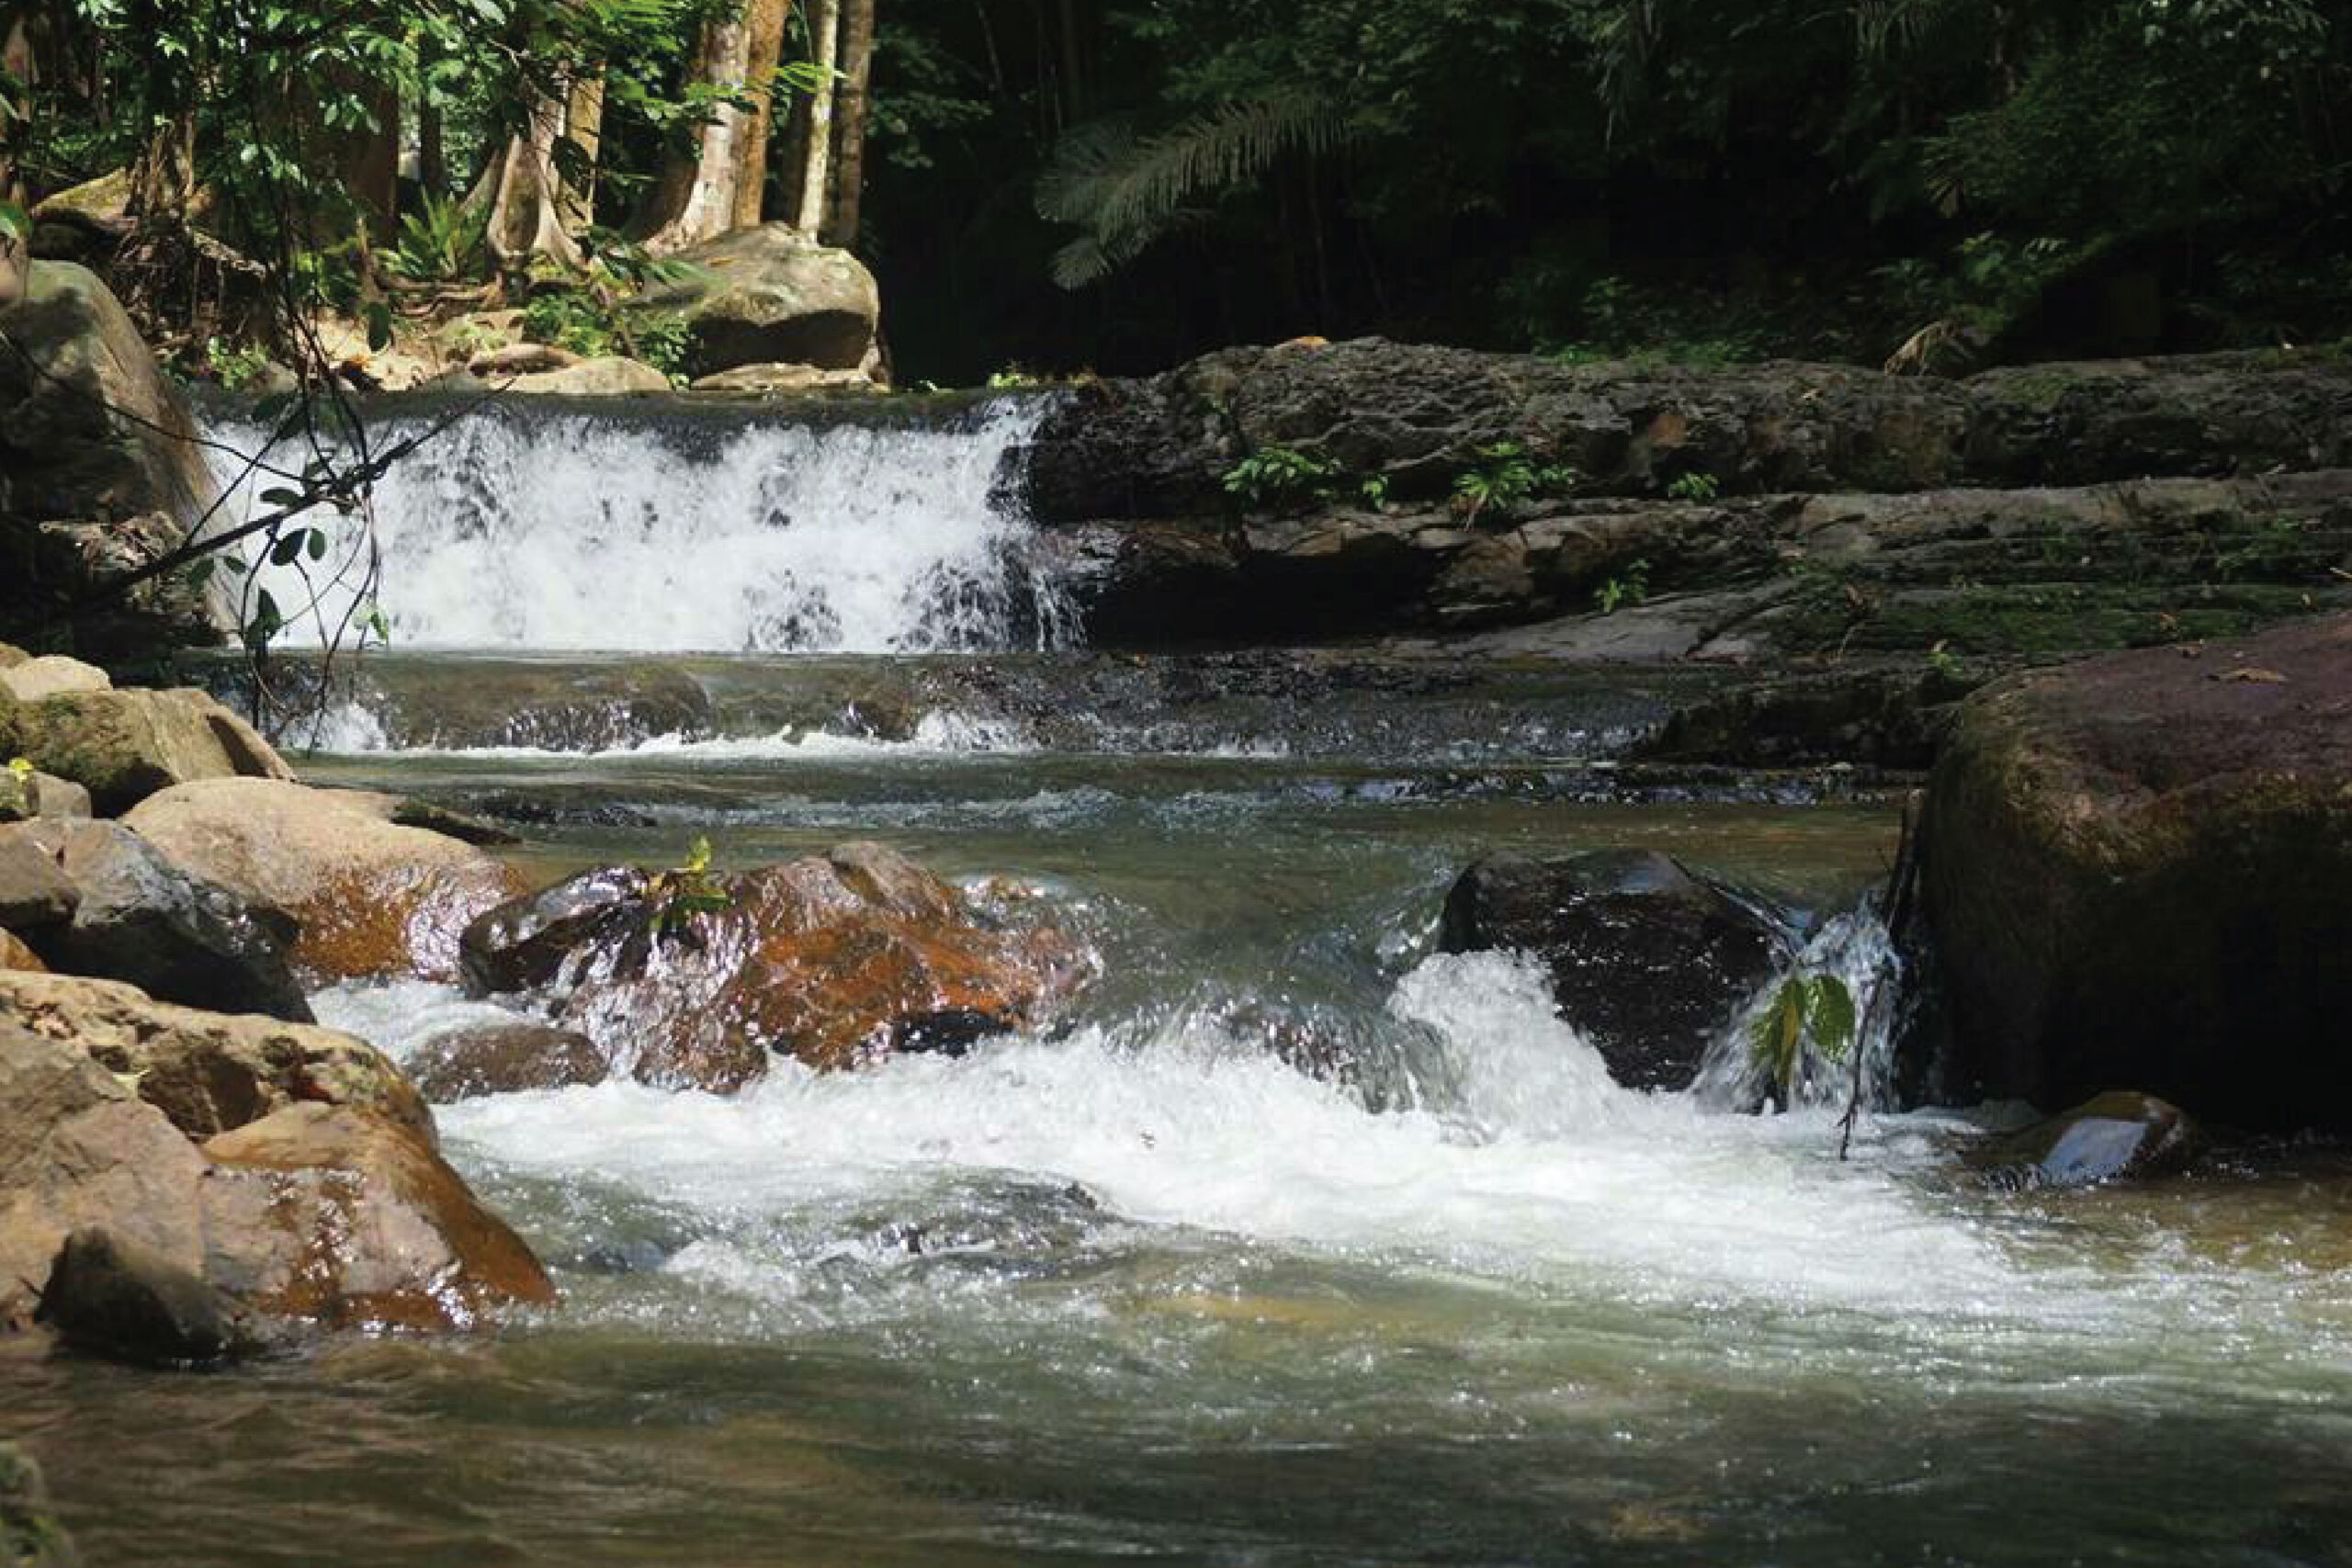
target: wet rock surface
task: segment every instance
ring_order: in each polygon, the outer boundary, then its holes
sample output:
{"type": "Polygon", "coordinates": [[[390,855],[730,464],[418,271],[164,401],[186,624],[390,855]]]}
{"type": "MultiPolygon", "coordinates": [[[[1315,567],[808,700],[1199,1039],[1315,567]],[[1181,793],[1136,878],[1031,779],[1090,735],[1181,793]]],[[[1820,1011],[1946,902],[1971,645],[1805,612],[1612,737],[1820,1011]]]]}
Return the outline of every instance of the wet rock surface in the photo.
{"type": "Polygon", "coordinates": [[[1680,1090],[1694,1080],[1710,1043],[1770,975],[1782,944],[1773,924],[1754,905],[1694,874],[1671,857],[1657,852],[1600,850],[1548,859],[1497,854],[1470,867],[1449,893],[1441,920],[1438,946],[1448,953],[1498,949],[1532,953],[1548,970],[1559,1014],[1591,1040],[1619,1083],[1634,1089],[1680,1090]]]}
{"type": "Polygon", "coordinates": [[[400,825],[393,819],[404,807],[398,797],[355,791],[322,791],[273,780],[210,780],[173,789],[144,802],[123,820],[175,864],[288,913],[297,927],[291,953],[296,964],[322,976],[341,978],[409,975],[445,979],[455,974],[458,933],[478,913],[513,896],[521,884],[514,872],[479,848],[449,835],[400,825]]]}
{"type": "Polygon", "coordinates": [[[0,1327],[28,1327],[60,1264],[69,1271],[58,1325],[87,1347],[136,1359],[196,1359],[283,1336],[286,1327],[450,1329],[472,1326],[497,1307],[551,1300],[553,1288],[526,1247],[479,1203],[413,1125],[353,1104],[295,1100],[198,1143],[131,1087],[145,1080],[108,1070],[75,1042],[50,1038],[0,1016],[0,1327]]]}
{"type": "Polygon", "coordinates": [[[74,890],[71,921],[32,928],[27,940],[52,968],[126,981],[172,1003],[308,1022],[313,1015],[288,963],[297,927],[282,910],[185,871],[135,832],[115,821],[58,823],[21,831],[25,840],[52,845],[58,869],[74,890]]]}
{"type": "Polygon", "coordinates": [[[384,1327],[437,1330],[472,1326],[503,1306],[552,1302],[556,1292],[537,1260],[513,1231],[479,1203],[452,1168],[400,1126],[351,1108],[301,1103],[206,1141],[202,1153],[233,1179],[212,1181],[205,1190],[209,1279],[259,1311],[330,1328],[384,1327]]]}
{"type": "Polygon", "coordinates": [[[0,1442],[0,1560],[13,1568],[79,1568],[82,1562],[69,1537],[53,1516],[44,1479],[38,1465],[21,1449],[0,1442]]]}
{"type": "Polygon", "coordinates": [[[59,1252],[44,1290],[39,1319],[75,1347],[123,1360],[160,1364],[204,1364],[239,1354],[257,1345],[234,1301],[194,1273],[156,1252],[96,1225],[72,1232],[59,1252]]]}
{"type": "Polygon", "coordinates": [[[1993,1096],[2062,1104],[2126,1081],[2235,1126],[2344,1129],[2352,1066],[2335,1046],[2352,998],[2352,615],[2286,626],[2245,642],[2120,655],[2019,676],[1987,688],[1963,705],[1932,779],[1919,844],[1920,924],[1912,936],[1933,949],[1953,1055],[1970,1087],[1993,1096]]]}
{"type": "Polygon", "coordinates": [[[432,1038],[409,1057],[404,1066],[418,1091],[432,1102],[446,1103],[478,1096],[593,1084],[605,1080],[612,1066],[589,1035],[520,1020],[514,1024],[476,1027],[450,1032],[432,1038]]]}
{"type": "Polygon", "coordinates": [[[2179,1108],[2149,1095],[2111,1090],[2061,1114],[2017,1132],[1987,1138],[1965,1150],[1966,1159],[1996,1186],[2017,1188],[2090,1186],[2111,1180],[2174,1174],[2188,1167],[2209,1145],[2204,1131],[2179,1108]]]}
{"type": "Polygon", "coordinates": [[[823,1068],[848,1067],[902,1048],[937,1048],[1025,1024],[1081,981],[1088,961],[1070,940],[1046,923],[1000,918],[899,854],[873,844],[847,844],[824,855],[712,878],[710,889],[723,907],[695,912],[676,903],[678,887],[626,867],[596,872],[488,913],[466,932],[464,974],[474,993],[549,987],[556,1022],[588,1035],[606,1059],[648,1083],[730,1092],[762,1077],[775,1053],[823,1068]]]}

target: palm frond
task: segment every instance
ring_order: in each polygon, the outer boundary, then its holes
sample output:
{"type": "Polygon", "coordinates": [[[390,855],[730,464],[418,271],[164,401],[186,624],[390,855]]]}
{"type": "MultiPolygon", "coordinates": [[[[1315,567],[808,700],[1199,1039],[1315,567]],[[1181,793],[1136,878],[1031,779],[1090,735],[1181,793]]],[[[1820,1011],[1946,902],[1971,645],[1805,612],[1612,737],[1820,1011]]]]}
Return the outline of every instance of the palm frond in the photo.
{"type": "Polygon", "coordinates": [[[1323,153],[1345,143],[1352,134],[1347,121],[1324,101],[1310,94],[1292,92],[1229,105],[1146,138],[1123,121],[1100,121],[1074,129],[1063,138],[1035,192],[1040,216],[1088,231],[1056,256],[1052,272],[1059,286],[1076,289],[1098,281],[1138,254],[1169,228],[1195,198],[1217,195],[1247,184],[1289,155],[1323,153]]]}

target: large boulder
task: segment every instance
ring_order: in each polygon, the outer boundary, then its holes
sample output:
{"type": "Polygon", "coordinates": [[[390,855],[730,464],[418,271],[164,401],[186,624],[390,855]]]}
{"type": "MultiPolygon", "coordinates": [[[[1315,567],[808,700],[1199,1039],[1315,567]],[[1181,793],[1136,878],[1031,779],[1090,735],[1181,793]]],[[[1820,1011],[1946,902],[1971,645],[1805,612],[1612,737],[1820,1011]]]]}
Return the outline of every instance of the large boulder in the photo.
{"type": "Polygon", "coordinates": [[[449,835],[396,822],[403,806],[398,797],[364,792],[317,790],[273,779],[215,779],[177,786],[147,798],[123,820],[180,867],[290,914],[299,928],[292,953],[298,964],[322,976],[339,978],[413,975],[442,980],[455,976],[459,935],[477,915],[515,896],[523,886],[515,872],[474,845],[449,835]]]}
{"type": "Polygon", "coordinates": [[[687,276],[648,292],[648,307],[683,313],[691,333],[686,369],[697,379],[747,365],[804,364],[820,370],[855,370],[866,366],[876,346],[880,307],[878,289],[872,275],[850,252],[815,244],[789,224],[772,222],[736,230],[680,252],[676,259],[693,269],[687,276]]]}
{"type": "Polygon", "coordinates": [[[86,1224],[103,1225],[193,1272],[203,1268],[204,1234],[199,1194],[209,1167],[203,1156],[161,1111],[138,1100],[131,1090],[83,1052],[0,1019],[0,1330],[29,1325],[41,1285],[68,1234],[86,1224]]]}
{"type": "MultiPolygon", "coordinates": [[[[92,272],[70,263],[36,262],[24,296],[0,311],[0,328],[23,353],[0,355],[0,626],[48,623],[67,606],[80,606],[101,584],[177,547],[215,494],[188,411],[165,382],[128,315],[92,272]]],[[[159,579],[98,614],[78,615],[74,627],[80,649],[99,658],[151,654],[156,645],[217,641],[220,633],[200,593],[178,582],[159,579]]]]}
{"type": "Polygon", "coordinates": [[[1693,1082],[1710,1043],[1772,974],[1782,943],[1773,922],[1760,908],[1658,852],[1603,850],[1549,859],[1498,854],[1473,864],[1449,893],[1441,920],[1440,948],[1448,953],[1496,949],[1529,953],[1545,964],[1560,1015],[1591,1040],[1618,1082],[1634,1089],[1679,1090],[1693,1082]]]}
{"type": "Polygon", "coordinates": [[[291,779],[291,772],[275,750],[251,726],[208,694],[191,689],[140,690],[68,692],[26,704],[0,696],[0,753],[27,759],[41,770],[85,787],[100,813],[117,816],[154,792],[194,780],[232,777],[291,779]]]}
{"type": "Polygon", "coordinates": [[[2337,1047],[2352,1005],[2352,615],[2293,624],[2240,643],[2119,655],[2014,677],[1964,703],[1932,778],[1918,843],[1919,908],[1940,974],[1952,1077],[1961,1089],[2064,1105],[2122,1081],[2242,1126],[2352,1128],[2352,1059],[2337,1047]]]}
{"type": "Polygon", "coordinates": [[[72,1304],[61,1326],[110,1353],[186,1355],[203,1342],[210,1306],[232,1321],[237,1348],[275,1330],[247,1331],[254,1314],[315,1327],[450,1329],[469,1326],[501,1305],[550,1301],[553,1288],[528,1247],[479,1202],[413,1128],[351,1104],[289,1103],[198,1145],[163,1111],[76,1045],[48,1038],[0,1018],[0,1329],[27,1326],[59,1265],[93,1271],[62,1293],[72,1304]],[[189,1333],[174,1352],[175,1325],[189,1333]]]}
{"type": "Polygon", "coordinates": [[[113,821],[44,822],[6,830],[11,841],[51,848],[74,899],[70,921],[28,927],[28,939],[51,967],[130,982],[170,1002],[307,1021],[313,1016],[288,962],[296,926],[281,910],[183,870],[131,829],[113,821]]]}
{"type": "Polygon", "coordinates": [[[74,1047],[135,1085],[137,1096],[163,1111],[184,1134],[199,1140],[234,1129],[294,1103],[354,1106],[401,1127],[428,1148],[437,1142],[434,1122],[416,1089],[387,1057],[365,1042],[333,1030],[256,1016],[230,1015],[162,1003],[128,984],[68,976],[0,973],[0,1020],[74,1047]]]}
{"type": "Polygon", "coordinates": [[[510,1228],[481,1206],[450,1167],[401,1127],[353,1108],[301,1103],[207,1141],[203,1151],[220,1168],[246,1179],[214,1181],[206,1190],[206,1219],[213,1234],[207,1275],[214,1283],[266,1313],[332,1327],[445,1329],[473,1325],[501,1305],[551,1303],[556,1292],[537,1259],[510,1228]]]}
{"type": "Polygon", "coordinates": [[[954,1049],[1031,1021],[1080,981],[1086,961],[1077,946],[1049,925],[1000,919],[898,853],[863,842],[786,863],[709,879],[720,908],[697,911],[680,902],[680,886],[627,868],[594,873],[488,913],[465,932],[463,976],[475,994],[552,987],[558,1023],[587,1033],[605,1056],[648,1083],[730,1092],[760,1077],[775,1052],[822,1068],[845,1067],[901,1049],[954,1049]]]}

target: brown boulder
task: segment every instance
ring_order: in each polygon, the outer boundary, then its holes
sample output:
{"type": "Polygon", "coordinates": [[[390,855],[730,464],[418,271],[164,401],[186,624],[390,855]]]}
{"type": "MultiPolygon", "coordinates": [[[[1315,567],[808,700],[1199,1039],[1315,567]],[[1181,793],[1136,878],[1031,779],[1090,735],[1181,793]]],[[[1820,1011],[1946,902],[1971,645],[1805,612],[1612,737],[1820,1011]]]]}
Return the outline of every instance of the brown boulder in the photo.
{"type": "Polygon", "coordinates": [[[351,1107],[296,1105],[209,1141],[203,1150],[229,1176],[204,1188],[205,1215],[211,1239],[207,1278],[263,1311],[333,1327],[449,1329],[473,1325],[500,1305],[552,1302],[555,1289],[536,1258],[510,1228],[482,1207],[454,1171],[405,1129],[351,1107]]]}
{"type": "Polygon", "coordinates": [[[164,1111],[187,1136],[200,1139],[244,1125],[291,1104],[315,1102],[366,1110],[404,1128],[429,1148],[436,1142],[431,1115],[416,1090],[388,1058],[363,1041],[331,1030],[260,1016],[231,1016],[156,1002],[131,985],[74,976],[0,973],[0,1019],[81,1051],[103,1066],[135,1082],[138,1097],[164,1111]]]}
{"type": "Polygon", "coordinates": [[[404,1064],[418,1091],[432,1102],[444,1103],[477,1096],[599,1083],[610,1075],[610,1064],[587,1034],[521,1021],[512,1024],[460,1029],[433,1037],[404,1064]]]}
{"type": "Polygon", "coordinates": [[[0,828],[0,926],[21,931],[71,920],[79,900],[78,893],[53,856],[31,832],[20,828],[0,828]]]}
{"type": "Polygon", "coordinates": [[[651,928],[665,889],[638,872],[599,872],[488,914],[466,933],[468,979],[476,987],[561,983],[557,1021],[588,1033],[604,1055],[647,1082],[730,1092],[763,1076],[775,1051],[822,1068],[844,1067],[901,1049],[958,1050],[981,1035],[1022,1026],[1082,979],[1087,959],[1072,942],[1049,925],[1001,922],[904,857],[876,844],[847,844],[822,855],[713,879],[727,906],[717,911],[677,915],[658,936],[651,928]]]}
{"type": "Polygon", "coordinates": [[[2352,615],[2295,624],[2240,643],[2124,654],[2020,676],[1986,688],[1962,705],[1932,779],[1919,841],[1920,905],[1940,972],[1959,1090],[2068,1104],[2121,1081],[2201,1109],[2217,1122],[2265,1127],[2352,1126],[2352,1059],[2338,1048],[2352,1000],[2352,615]]]}
{"type": "Polygon", "coordinates": [[[90,691],[61,694],[26,704],[0,698],[0,753],[27,758],[41,770],[86,787],[99,812],[120,815],[154,792],[190,781],[243,776],[288,780],[292,773],[267,742],[244,721],[206,693],[190,689],[90,691]]]}
{"type": "Polygon", "coordinates": [[[274,779],[218,779],[177,786],[143,801],[124,821],[176,863],[214,882],[286,910],[300,925],[293,953],[296,962],[323,976],[341,978],[413,974],[438,980],[455,976],[459,936],[478,914],[516,895],[522,885],[516,873],[476,847],[444,834],[393,822],[401,804],[396,797],[363,792],[317,790],[274,779]]]}
{"type": "Polygon", "coordinates": [[[85,1224],[99,1224],[153,1249],[183,1269],[201,1269],[203,1254],[198,1193],[209,1166],[201,1154],[157,1108],[140,1102],[125,1086],[82,1052],[0,1018],[0,1330],[29,1323],[38,1291],[68,1234],[85,1224]]]}

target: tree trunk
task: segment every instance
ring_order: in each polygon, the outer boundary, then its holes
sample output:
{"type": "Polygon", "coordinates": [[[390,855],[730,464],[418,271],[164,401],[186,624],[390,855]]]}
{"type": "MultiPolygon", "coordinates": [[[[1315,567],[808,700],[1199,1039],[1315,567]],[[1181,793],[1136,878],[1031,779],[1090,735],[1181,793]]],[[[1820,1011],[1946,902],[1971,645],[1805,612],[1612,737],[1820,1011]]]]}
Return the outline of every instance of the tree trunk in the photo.
{"type": "Polygon", "coordinates": [[[390,243],[397,234],[399,157],[401,139],[401,104],[397,89],[387,87],[372,95],[370,109],[376,122],[371,128],[329,133],[336,148],[337,171],[359,215],[360,231],[370,243],[390,243]]]}
{"type": "MultiPolygon", "coordinates": [[[[655,196],[644,246],[654,254],[673,254],[725,231],[732,224],[738,168],[737,145],[748,116],[731,106],[721,106],[697,131],[693,157],[674,159],[666,170],[655,196]]],[[[749,31],[741,14],[715,17],[704,24],[694,79],[716,86],[734,86],[742,83],[749,60],[749,31]]]]}
{"type": "Polygon", "coordinates": [[[551,97],[533,96],[525,130],[510,136],[505,147],[486,170],[465,205],[487,212],[486,243],[503,266],[518,268],[536,259],[548,260],[574,271],[584,265],[584,256],[562,223],[559,205],[559,184],[552,169],[552,146],[562,130],[563,106],[551,97]]]}
{"type": "Polygon", "coordinates": [[[831,194],[830,175],[836,68],[842,0],[808,0],[814,21],[813,60],[822,73],[809,103],[799,208],[796,226],[805,234],[815,239],[823,228],[831,194]]]}
{"type": "Polygon", "coordinates": [[[789,0],[747,0],[743,20],[748,32],[745,83],[753,108],[739,134],[732,226],[745,227],[760,223],[763,215],[769,150],[775,125],[775,74],[781,62],[785,30],[790,11],[789,0]]]}
{"type": "Polygon", "coordinates": [[[156,129],[131,166],[127,210],[138,223],[175,225],[185,221],[196,187],[195,159],[196,123],[193,109],[187,109],[171,123],[156,129]]]}
{"type": "Polygon", "coordinates": [[[845,0],[842,42],[842,80],[838,101],[837,160],[831,215],[824,236],[828,243],[846,247],[854,246],[860,225],[872,57],[874,43],[876,0],[845,0]]]}
{"type": "MultiPolygon", "coordinates": [[[[30,95],[37,73],[31,36],[32,19],[28,6],[0,4],[0,64],[22,96],[0,95],[0,201],[23,207],[27,193],[15,158],[32,120],[30,95]]],[[[0,233],[0,307],[21,298],[28,277],[29,252],[25,242],[0,233]]]]}
{"type": "Polygon", "coordinates": [[[576,177],[561,176],[560,212],[567,230],[575,234],[585,231],[593,221],[605,89],[604,72],[600,69],[584,73],[571,84],[567,99],[564,133],[582,156],[576,177]]]}

